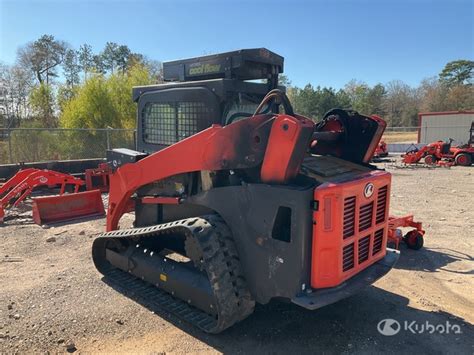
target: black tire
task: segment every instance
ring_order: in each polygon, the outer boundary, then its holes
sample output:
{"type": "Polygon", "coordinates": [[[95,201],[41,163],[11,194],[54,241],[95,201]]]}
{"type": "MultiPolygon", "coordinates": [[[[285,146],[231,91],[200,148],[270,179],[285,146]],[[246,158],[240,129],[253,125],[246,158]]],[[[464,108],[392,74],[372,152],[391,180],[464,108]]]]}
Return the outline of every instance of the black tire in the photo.
{"type": "Polygon", "coordinates": [[[422,234],[416,230],[414,230],[409,232],[405,235],[403,239],[409,249],[418,250],[422,248],[424,244],[424,239],[422,234]]]}
{"type": "Polygon", "coordinates": [[[472,156],[466,153],[460,153],[456,155],[455,160],[455,164],[461,166],[470,166],[472,163],[472,156]]]}
{"type": "Polygon", "coordinates": [[[436,164],[437,159],[436,158],[434,155],[429,154],[424,157],[424,160],[425,164],[429,165],[433,165],[436,164]]]}

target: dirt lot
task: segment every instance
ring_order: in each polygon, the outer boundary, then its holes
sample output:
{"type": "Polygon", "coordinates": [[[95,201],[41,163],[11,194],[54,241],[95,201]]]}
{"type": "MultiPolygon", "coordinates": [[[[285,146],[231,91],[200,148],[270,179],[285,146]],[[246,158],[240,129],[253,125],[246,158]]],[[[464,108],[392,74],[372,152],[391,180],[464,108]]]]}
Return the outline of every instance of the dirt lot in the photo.
{"type": "Polygon", "coordinates": [[[314,312],[310,312],[290,304],[276,303],[257,307],[254,315],[220,335],[212,336],[204,334],[166,314],[157,314],[125,297],[103,282],[91,263],[90,248],[92,240],[104,227],[104,219],[45,229],[26,221],[10,220],[0,231],[0,353],[35,351],[50,352],[69,352],[198,353],[224,352],[229,353],[312,353],[316,352],[335,353],[474,353],[474,260],[474,167],[400,169],[385,165],[393,174],[392,213],[401,214],[413,212],[425,225],[427,233],[424,250],[414,251],[402,247],[400,260],[395,269],[364,292],[314,312]],[[377,330],[377,324],[388,317],[402,323],[402,330],[394,336],[383,336],[377,330]],[[403,329],[404,321],[415,321],[419,331],[427,324],[444,328],[445,333],[423,331],[419,335],[403,329]]]}

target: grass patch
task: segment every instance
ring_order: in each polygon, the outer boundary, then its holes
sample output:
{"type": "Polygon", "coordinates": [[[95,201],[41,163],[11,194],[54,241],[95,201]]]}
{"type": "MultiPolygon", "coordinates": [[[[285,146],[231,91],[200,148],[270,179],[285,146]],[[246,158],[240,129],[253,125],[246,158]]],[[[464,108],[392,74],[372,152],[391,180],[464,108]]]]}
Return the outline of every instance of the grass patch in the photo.
{"type": "Polygon", "coordinates": [[[382,140],[386,143],[416,143],[418,139],[418,132],[416,131],[414,132],[385,132],[382,138],[382,140]]]}

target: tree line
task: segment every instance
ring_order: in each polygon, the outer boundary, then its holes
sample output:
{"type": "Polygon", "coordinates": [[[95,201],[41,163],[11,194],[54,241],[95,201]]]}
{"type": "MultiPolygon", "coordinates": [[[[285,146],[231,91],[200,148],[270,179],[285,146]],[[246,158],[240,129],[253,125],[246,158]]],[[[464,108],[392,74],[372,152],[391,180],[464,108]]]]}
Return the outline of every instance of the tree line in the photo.
{"type": "MultiPolygon", "coordinates": [[[[135,106],[131,99],[131,87],[138,85],[144,85],[161,82],[161,66],[159,62],[148,58],[142,54],[133,52],[127,45],[107,42],[103,49],[97,52],[87,43],[74,50],[69,44],[50,35],[44,35],[38,39],[18,48],[16,62],[12,65],[0,64],[0,118],[4,126],[88,128],[135,128],[135,106]]],[[[425,79],[415,88],[401,81],[396,80],[371,86],[362,81],[352,80],[339,90],[330,87],[307,85],[302,88],[293,85],[286,76],[281,76],[281,83],[287,86],[287,91],[296,111],[314,119],[319,119],[330,109],[336,107],[352,109],[365,114],[376,114],[387,120],[389,126],[416,126],[418,111],[431,111],[465,110],[474,108],[474,62],[469,60],[458,60],[447,63],[437,76],[425,79]]]]}
{"type": "Polygon", "coordinates": [[[389,126],[396,127],[418,126],[418,112],[425,112],[467,110],[474,110],[474,61],[464,60],[458,60],[447,63],[437,76],[425,79],[416,87],[412,87],[400,80],[394,80],[385,84],[379,83],[371,87],[363,81],[351,80],[340,90],[308,84],[304,88],[293,87],[285,76],[281,83],[288,85],[288,94],[298,112],[309,117],[321,117],[332,108],[336,107],[352,109],[365,114],[377,114],[386,120],[389,126]]]}
{"type": "Polygon", "coordinates": [[[110,126],[116,128],[132,128],[134,124],[134,105],[131,101],[131,88],[136,85],[145,85],[160,81],[161,64],[139,53],[132,52],[128,46],[108,41],[101,51],[95,52],[89,44],[83,44],[76,50],[69,44],[50,35],[43,35],[38,39],[18,48],[16,62],[12,65],[0,64],[0,118],[3,122],[3,126],[30,126],[51,128],[58,127],[87,128],[102,128],[110,126]]]}

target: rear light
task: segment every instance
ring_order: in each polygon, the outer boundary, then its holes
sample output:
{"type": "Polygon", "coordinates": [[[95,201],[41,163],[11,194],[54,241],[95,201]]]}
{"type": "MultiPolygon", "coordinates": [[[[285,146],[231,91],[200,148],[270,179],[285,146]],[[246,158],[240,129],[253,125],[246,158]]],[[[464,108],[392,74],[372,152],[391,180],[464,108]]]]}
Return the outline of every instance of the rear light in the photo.
{"type": "Polygon", "coordinates": [[[330,198],[326,198],[324,201],[324,229],[327,230],[331,230],[332,226],[332,199],[330,198]]]}

